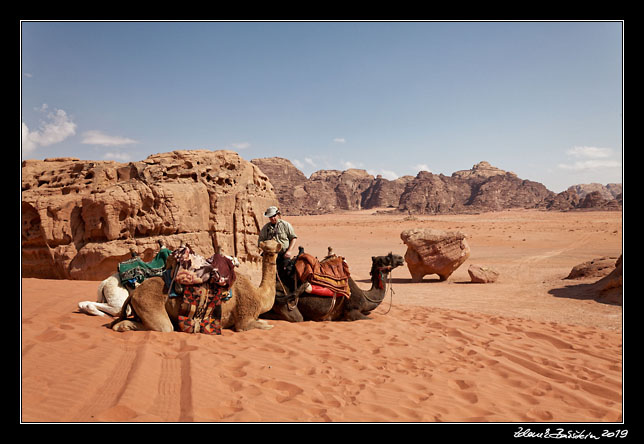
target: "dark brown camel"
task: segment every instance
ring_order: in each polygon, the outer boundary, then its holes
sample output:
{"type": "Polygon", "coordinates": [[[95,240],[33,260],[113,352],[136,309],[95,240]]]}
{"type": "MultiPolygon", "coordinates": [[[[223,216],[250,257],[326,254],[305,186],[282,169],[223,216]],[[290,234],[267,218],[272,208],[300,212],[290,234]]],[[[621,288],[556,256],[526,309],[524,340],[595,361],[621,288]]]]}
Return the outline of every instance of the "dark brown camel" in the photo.
{"type": "MultiPolygon", "coordinates": [[[[368,319],[369,314],[380,305],[386,294],[386,282],[393,269],[404,264],[402,256],[391,253],[385,256],[376,256],[372,257],[371,279],[372,285],[368,291],[359,287],[353,279],[349,276],[350,298],[340,296],[336,298],[312,295],[303,292],[305,284],[296,289],[293,288],[292,281],[284,286],[288,288],[286,294],[279,292],[272,310],[264,316],[273,319],[279,319],[294,322],[300,322],[304,320],[322,321],[327,320],[342,320],[351,321],[363,319],[368,319]]],[[[279,290],[280,283],[276,286],[279,290]]]]}

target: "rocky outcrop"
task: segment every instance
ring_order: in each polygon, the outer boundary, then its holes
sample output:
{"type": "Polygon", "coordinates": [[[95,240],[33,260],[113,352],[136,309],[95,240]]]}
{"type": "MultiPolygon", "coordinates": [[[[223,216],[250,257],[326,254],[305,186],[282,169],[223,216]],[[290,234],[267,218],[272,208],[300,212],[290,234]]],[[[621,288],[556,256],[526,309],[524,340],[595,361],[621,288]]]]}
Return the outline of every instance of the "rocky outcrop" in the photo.
{"type": "Polygon", "coordinates": [[[356,169],[349,169],[344,171],[332,170],[322,170],[314,173],[310,176],[309,181],[305,187],[310,196],[318,196],[315,207],[316,211],[321,213],[328,212],[333,212],[339,210],[358,210],[363,208],[362,203],[363,202],[362,195],[372,184],[374,180],[374,176],[369,174],[364,170],[356,169]]]}
{"type": "Polygon", "coordinates": [[[516,177],[516,174],[512,172],[507,172],[503,170],[493,166],[487,161],[481,161],[468,170],[462,170],[454,172],[451,176],[464,179],[484,180],[494,176],[499,176],[510,175],[516,177]]]}
{"type": "Polygon", "coordinates": [[[384,178],[380,175],[378,175],[371,186],[362,194],[362,208],[397,208],[400,201],[400,197],[405,190],[407,184],[414,180],[414,176],[403,176],[394,180],[389,180],[384,178]]]}
{"type": "MultiPolygon", "coordinates": [[[[611,290],[621,293],[623,286],[622,282],[623,276],[623,255],[620,255],[617,260],[614,264],[614,269],[607,275],[598,281],[596,285],[601,292],[607,292],[611,290]]],[[[608,297],[610,295],[604,294],[604,297],[608,297]]],[[[619,300],[621,304],[621,297],[619,300]]]]}
{"type": "Polygon", "coordinates": [[[247,261],[258,261],[257,233],[264,222],[263,213],[266,207],[278,203],[273,188],[267,177],[261,170],[232,151],[193,150],[152,155],[140,162],[123,163],[69,159],[24,160],[22,169],[22,276],[28,277],[101,280],[113,273],[118,263],[128,258],[131,247],[149,261],[158,250],[157,239],[163,239],[169,248],[177,247],[181,241],[187,242],[201,255],[210,256],[218,249],[247,261]]]}
{"type": "Polygon", "coordinates": [[[472,187],[468,180],[462,178],[445,176],[441,174],[437,175],[426,171],[421,171],[414,179],[407,184],[399,200],[398,210],[406,213],[419,214],[446,213],[463,213],[469,210],[466,205],[472,194],[472,187]]]}
{"type": "Polygon", "coordinates": [[[305,186],[308,180],[304,174],[292,164],[290,160],[284,158],[275,157],[271,158],[262,158],[250,160],[267,176],[274,187],[275,193],[278,199],[281,212],[285,215],[293,215],[306,214],[306,209],[310,204],[305,186]]]}
{"type": "Polygon", "coordinates": [[[581,199],[585,198],[587,194],[594,192],[599,192],[602,198],[606,200],[611,200],[617,198],[617,196],[622,194],[622,184],[612,183],[605,185],[598,183],[592,183],[588,184],[580,184],[574,185],[568,188],[568,191],[572,191],[576,193],[581,199]]]}
{"type": "Polygon", "coordinates": [[[491,267],[482,265],[475,264],[471,264],[468,269],[468,273],[473,283],[491,283],[496,282],[499,276],[499,272],[495,269],[491,267]]]}
{"type": "MultiPolygon", "coordinates": [[[[389,180],[380,176],[374,177],[363,170],[351,169],[345,171],[335,170],[321,170],[314,173],[308,179],[286,158],[265,158],[252,160],[269,178],[275,187],[283,214],[292,215],[333,213],[338,211],[377,208],[394,208],[401,212],[411,214],[473,213],[503,210],[513,208],[538,208],[563,211],[578,209],[621,209],[621,193],[614,200],[604,201],[590,198],[584,203],[585,194],[581,198],[574,187],[556,195],[540,183],[519,178],[515,173],[502,170],[485,161],[480,162],[468,170],[456,171],[450,176],[422,171],[415,176],[404,176],[395,180],[389,180]]],[[[606,190],[621,191],[621,184],[607,184],[606,190]]]]}
{"type": "Polygon", "coordinates": [[[573,267],[570,273],[565,279],[596,279],[602,277],[595,282],[590,284],[584,283],[570,287],[576,289],[573,297],[581,297],[595,300],[604,303],[616,305],[623,305],[623,257],[621,254],[615,261],[615,257],[604,257],[591,260],[573,267]]]}
{"type": "Polygon", "coordinates": [[[543,185],[537,182],[526,180],[522,180],[512,173],[508,173],[503,175],[496,175],[485,180],[477,186],[476,184],[472,184],[476,189],[467,205],[480,211],[497,211],[512,208],[533,208],[540,202],[554,194],[543,185]]]}
{"type": "Polygon", "coordinates": [[[579,206],[580,200],[579,196],[576,191],[569,189],[558,194],[547,197],[537,205],[537,207],[549,210],[568,211],[576,208],[579,206]]]}
{"type": "Polygon", "coordinates": [[[566,279],[579,279],[593,277],[603,277],[607,275],[615,269],[617,257],[599,257],[601,258],[596,258],[577,265],[572,268],[566,279]]]}
{"type": "Polygon", "coordinates": [[[576,208],[583,209],[615,210],[620,210],[622,205],[621,200],[621,194],[618,196],[620,199],[609,198],[605,198],[605,195],[598,191],[594,191],[585,195],[585,196],[576,208]]]}
{"type": "Polygon", "coordinates": [[[427,228],[405,229],[401,234],[401,239],[408,246],[404,258],[410,272],[413,282],[420,282],[426,274],[438,274],[441,281],[446,280],[460,265],[466,261],[470,254],[470,249],[465,234],[459,231],[447,231],[427,228]]]}
{"type": "Polygon", "coordinates": [[[325,214],[345,210],[357,210],[365,208],[363,194],[371,187],[375,180],[373,175],[368,174],[365,170],[355,169],[349,169],[345,171],[335,170],[321,170],[314,173],[308,179],[287,159],[275,157],[271,158],[253,159],[251,162],[259,167],[267,176],[274,185],[282,213],[286,215],[325,214]]]}
{"type": "Polygon", "coordinates": [[[481,162],[469,170],[457,171],[449,177],[441,174],[437,175],[422,170],[406,187],[400,198],[398,209],[404,212],[427,214],[442,213],[468,213],[488,211],[496,211],[512,208],[532,208],[540,202],[554,194],[543,185],[539,183],[518,178],[514,173],[504,171],[494,167],[485,162],[481,162]]]}

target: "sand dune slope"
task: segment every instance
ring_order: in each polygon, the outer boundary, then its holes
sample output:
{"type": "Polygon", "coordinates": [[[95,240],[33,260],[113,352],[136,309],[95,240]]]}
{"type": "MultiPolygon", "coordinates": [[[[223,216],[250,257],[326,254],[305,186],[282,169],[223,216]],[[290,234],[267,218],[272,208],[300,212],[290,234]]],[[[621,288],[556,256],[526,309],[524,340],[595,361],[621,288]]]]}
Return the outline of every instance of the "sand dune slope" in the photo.
{"type": "Polygon", "coordinates": [[[534,422],[620,421],[622,412],[622,332],[598,328],[409,305],[395,304],[387,315],[381,307],[370,320],[347,323],[291,323],[275,321],[273,330],[238,333],[228,330],[221,336],[192,335],[181,333],[136,332],[116,333],[104,327],[111,319],[75,313],[76,303],[94,294],[98,282],[22,279],[22,418],[23,422],[155,421],[278,421],[370,421],[534,422]]]}

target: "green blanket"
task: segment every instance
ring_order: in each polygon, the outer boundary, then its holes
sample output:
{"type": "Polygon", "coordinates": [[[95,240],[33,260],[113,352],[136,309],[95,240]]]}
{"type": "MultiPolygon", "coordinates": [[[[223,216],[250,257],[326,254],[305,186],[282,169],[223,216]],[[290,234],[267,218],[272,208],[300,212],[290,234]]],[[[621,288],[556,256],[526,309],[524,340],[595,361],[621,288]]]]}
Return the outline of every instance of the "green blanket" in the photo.
{"type": "Polygon", "coordinates": [[[118,264],[118,271],[122,283],[128,282],[134,284],[134,281],[140,283],[147,278],[155,276],[162,276],[167,259],[171,252],[168,248],[163,247],[157,254],[153,260],[146,263],[141,258],[137,257],[118,264]]]}

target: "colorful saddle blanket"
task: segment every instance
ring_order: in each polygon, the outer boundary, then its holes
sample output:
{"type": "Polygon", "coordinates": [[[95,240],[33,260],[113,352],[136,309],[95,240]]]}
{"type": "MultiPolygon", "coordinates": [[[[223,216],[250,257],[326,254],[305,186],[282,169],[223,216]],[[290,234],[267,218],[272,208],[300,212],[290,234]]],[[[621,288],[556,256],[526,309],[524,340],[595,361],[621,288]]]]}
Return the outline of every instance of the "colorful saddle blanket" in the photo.
{"type": "Polygon", "coordinates": [[[230,289],[235,280],[234,264],[232,260],[220,254],[215,254],[207,259],[193,252],[190,247],[184,246],[172,252],[172,256],[177,263],[163,274],[169,297],[182,297],[182,303],[179,311],[178,326],[180,331],[188,333],[200,333],[221,335],[221,304],[231,298],[230,289]]]}
{"type": "Polygon", "coordinates": [[[118,264],[118,272],[122,283],[127,284],[133,287],[136,283],[140,283],[149,277],[162,276],[167,259],[172,252],[164,246],[157,254],[153,260],[146,263],[140,257],[136,257],[118,264]]]}
{"type": "Polygon", "coordinates": [[[180,331],[188,333],[201,333],[215,335],[221,335],[221,303],[229,298],[229,290],[219,286],[206,283],[198,285],[188,285],[184,287],[183,296],[183,301],[180,308],[178,319],[178,326],[180,331]]]}
{"type": "MultiPolygon", "coordinates": [[[[304,252],[298,258],[296,262],[295,267],[298,279],[302,282],[308,282],[314,285],[326,288],[336,293],[350,298],[350,291],[348,281],[350,274],[348,265],[343,257],[338,256],[327,259],[321,262],[313,256],[304,252]]],[[[321,292],[315,294],[322,295],[327,295],[321,292]]]]}

